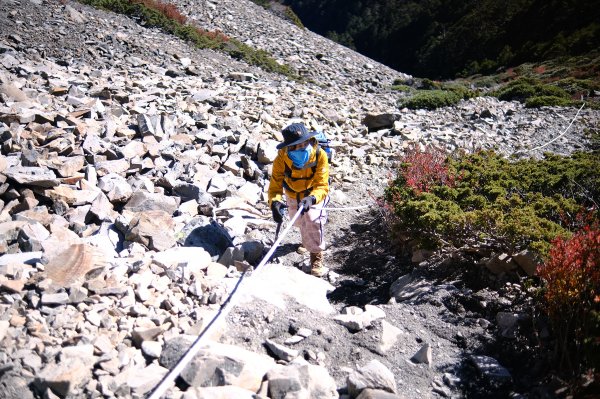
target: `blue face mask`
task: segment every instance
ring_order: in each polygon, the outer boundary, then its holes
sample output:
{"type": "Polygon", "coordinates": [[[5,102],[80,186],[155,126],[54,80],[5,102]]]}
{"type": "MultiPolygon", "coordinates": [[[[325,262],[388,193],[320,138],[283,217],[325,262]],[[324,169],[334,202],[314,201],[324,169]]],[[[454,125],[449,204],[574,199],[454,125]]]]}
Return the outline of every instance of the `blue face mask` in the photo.
{"type": "Polygon", "coordinates": [[[312,146],[310,145],[304,149],[301,149],[292,151],[288,150],[287,154],[292,161],[294,166],[297,168],[302,168],[307,163],[310,158],[312,151],[312,146]]]}

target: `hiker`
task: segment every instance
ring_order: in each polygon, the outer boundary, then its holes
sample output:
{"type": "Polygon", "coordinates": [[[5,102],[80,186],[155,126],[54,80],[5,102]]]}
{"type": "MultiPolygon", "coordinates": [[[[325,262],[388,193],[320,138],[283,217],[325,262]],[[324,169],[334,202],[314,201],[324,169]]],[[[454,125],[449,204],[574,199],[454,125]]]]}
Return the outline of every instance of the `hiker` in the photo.
{"type": "Polygon", "coordinates": [[[282,132],[284,141],[275,147],[279,150],[273,165],[268,194],[269,203],[275,222],[282,223],[284,210],[289,207],[290,215],[295,215],[299,207],[299,204],[303,205],[303,212],[294,225],[300,228],[302,240],[302,245],[310,253],[311,275],[319,277],[323,276],[327,270],[324,266],[323,259],[323,252],[325,248],[324,233],[324,227],[327,217],[326,212],[323,208],[328,201],[329,183],[329,165],[327,155],[323,149],[319,147],[315,138],[318,132],[309,132],[303,123],[293,123],[285,128],[282,132]],[[285,202],[283,197],[285,192],[285,202]]]}

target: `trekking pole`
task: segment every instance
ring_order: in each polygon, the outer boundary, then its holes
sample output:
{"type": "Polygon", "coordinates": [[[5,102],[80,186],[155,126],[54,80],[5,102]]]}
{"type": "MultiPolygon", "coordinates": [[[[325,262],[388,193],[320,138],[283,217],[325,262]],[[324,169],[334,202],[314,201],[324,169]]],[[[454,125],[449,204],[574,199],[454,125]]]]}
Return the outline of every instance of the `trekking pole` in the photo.
{"type": "MultiPolygon", "coordinates": [[[[282,217],[282,221],[277,224],[276,233],[275,232],[275,237],[274,241],[277,241],[278,236],[281,229],[281,227],[283,223],[283,219],[282,217]]],[[[286,208],[283,208],[282,211],[283,214],[287,213],[286,210],[286,208]]]]}
{"type": "Polygon", "coordinates": [[[280,230],[283,222],[279,222],[277,225],[275,234],[275,238],[274,241],[277,241],[277,239],[279,235],[280,230]]]}

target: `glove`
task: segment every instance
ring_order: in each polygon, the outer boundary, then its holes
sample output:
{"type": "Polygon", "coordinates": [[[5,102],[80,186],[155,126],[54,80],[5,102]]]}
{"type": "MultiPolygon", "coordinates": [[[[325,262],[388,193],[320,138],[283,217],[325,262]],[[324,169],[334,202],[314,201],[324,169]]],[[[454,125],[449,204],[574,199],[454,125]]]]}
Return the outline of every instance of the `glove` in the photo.
{"type": "Polygon", "coordinates": [[[310,207],[316,203],[316,198],[313,196],[311,195],[304,198],[300,201],[299,206],[303,206],[302,214],[306,213],[310,208],[310,207]]]}
{"type": "Polygon", "coordinates": [[[287,205],[282,202],[278,201],[273,201],[271,205],[271,207],[273,218],[276,223],[282,223],[283,221],[283,216],[287,207],[287,205]]]}

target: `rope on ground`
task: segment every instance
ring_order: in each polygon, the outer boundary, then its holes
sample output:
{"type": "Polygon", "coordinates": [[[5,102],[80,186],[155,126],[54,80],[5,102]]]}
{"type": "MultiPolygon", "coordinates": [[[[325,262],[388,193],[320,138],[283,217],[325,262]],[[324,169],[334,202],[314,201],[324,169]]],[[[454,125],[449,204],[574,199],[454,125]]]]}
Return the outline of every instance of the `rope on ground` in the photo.
{"type": "Polygon", "coordinates": [[[371,206],[369,205],[361,205],[363,206],[347,207],[325,207],[321,209],[329,211],[356,210],[368,208],[371,206]]]}
{"type": "MultiPolygon", "coordinates": [[[[201,347],[202,338],[203,339],[219,318],[224,317],[234,308],[236,304],[233,300],[234,294],[239,290],[248,270],[245,270],[242,274],[235,286],[216,314],[199,335],[191,346],[172,369],[165,376],[155,388],[148,397],[148,399],[159,399],[175,380],[183,370],[199,351],[201,347]]],[[[300,215],[303,208],[301,205],[298,210],[288,224],[286,228],[254,270],[260,270],[266,264],[300,215]]]]}
{"type": "Polygon", "coordinates": [[[526,152],[530,152],[541,149],[542,148],[550,144],[558,139],[564,135],[569,129],[570,128],[585,105],[585,103],[583,103],[570,123],[564,131],[559,135],[550,141],[542,145],[526,151],[526,152]]]}

